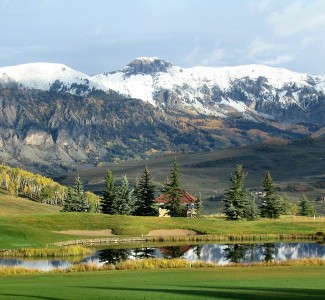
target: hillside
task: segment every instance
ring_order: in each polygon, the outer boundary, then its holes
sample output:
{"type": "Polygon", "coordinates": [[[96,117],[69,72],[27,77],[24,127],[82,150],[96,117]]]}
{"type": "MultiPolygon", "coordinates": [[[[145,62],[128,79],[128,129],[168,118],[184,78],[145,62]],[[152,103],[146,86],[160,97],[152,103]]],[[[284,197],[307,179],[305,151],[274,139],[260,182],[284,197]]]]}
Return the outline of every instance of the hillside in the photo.
{"type": "MultiPolygon", "coordinates": [[[[291,201],[297,202],[303,193],[307,195],[321,213],[325,214],[325,202],[314,201],[321,195],[325,195],[325,138],[324,138],[298,140],[287,145],[267,144],[254,145],[238,148],[233,148],[206,153],[183,154],[177,156],[182,176],[182,183],[184,188],[194,194],[201,193],[205,202],[206,212],[211,213],[222,210],[223,204],[221,200],[215,199],[209,201],[210,197],[220,196],[229,185],[229,178],[237,164],[242,164],[247,173],[246,186],[252,190],[260,188],[265,171],[269,170],[281,194],[286,193],[291,201]]],[[[174,155],[163,157],[158,157],[144,161],[113,164],[108,163],[96,168],[90,168],[76,172],[68,173],[56,178],[60,183],[70,184],[78,173],[84,181],[88,189],[99,192],[103,187],[103,180],[107,169],[111,170],[116,176],[121,177],[124,173],[132,181],[141,174],[145,165],[147,165],[157,185],[161,187],[169,174],[174,155]]]]}
{"type": "Polygon", "coordinates": [[[163,155],[167,152],[197,152],[208,151],[274,139],[285,139],[300,138],[316,131],[319,127],[312,125],[279,124],[275,122],[268,121],[261,123],[243,118],[230,118],[225,120],[214,117],[199,116],[172,111],[162,111],[140,100],[124,98],[116,93],[106,94],[92,94],[84,97],[80,97],[65,93],[50,92],[35,90],[0,89],[0,162],[42,173],[53,174],[75,169],[81,165],[96,164],[102,162],[115,162],[133,159],[141,159],[150,157],[156,153],[163,155]]]}
{"type": "Polygon", "coordinates": [[[36,202],[25,198],[17,197],[8,195],[4,190],[0,189],[0,216],[13,216],[18,215],[41,214],[52,214],[60,211],[61,207],[51,205],[43,203],[36,202]]]}

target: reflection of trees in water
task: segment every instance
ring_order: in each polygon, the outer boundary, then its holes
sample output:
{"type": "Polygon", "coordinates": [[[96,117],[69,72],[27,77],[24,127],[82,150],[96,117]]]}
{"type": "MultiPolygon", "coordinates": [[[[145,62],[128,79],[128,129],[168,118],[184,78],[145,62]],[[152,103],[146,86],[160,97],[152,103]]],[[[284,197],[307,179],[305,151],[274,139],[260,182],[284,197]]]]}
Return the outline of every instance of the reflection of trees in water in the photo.
{"type": "Polygon", "coordinates": [[[194,246],[189,245],[185,245],[183,246],[170,246],[160,247],[159,249],[164,258],[178,258],[182,256],[185,253],[194,247],[194,246]]]}
{"type": "Polygon", "coordinates": [[[193,247],[193,251],[197,258],[197,259],[201,259],[201,254],[203,247],[203,245],[196,245],[194,246],[193,247]]]}
{"type": "Polygon", "coordinates": [[[263,249],[264,261],[268,262],[274,260],[275,254],[275,244],[269,243],[267,243],[262,245],[263,249]]]}
{"type": "Polygon", "coordinates": [[[234,244],[229,244],[224,250],[226,259],[230,261],[229,262],[237,263],[245,259],[246,253],[249,247],[248,246],[250,245],[234,244]]]}
{"type": "Polygon", "coordinates": [[[150,248],[137,248],[135,249],[110,249],[100,250],[99,253],[99,261],[101,262],[105,262],[109,264],[115,264],[121,261],[127,260],[128,259],[132,257],[138,259],[151,258],[155,257],[154,253],[156,249],[150,248]]]}
{"type": "Polygon", "coordinates": [[[99,253],[99,261],[101,262],[105,262],[109,264],[115,264],[121,261],[126,260],[127,260],[130,254],[130,250],[126,249],[107,249],[103,250],[100,250],[99,253]]]}
{"type": "Polygon", "coordinates": [[[133,254],[134,257],[138,259],[152,258],[156,257],[155,254],[155,249],[153,248],[136,248],[138,249],[134,249],[133,254]]]}

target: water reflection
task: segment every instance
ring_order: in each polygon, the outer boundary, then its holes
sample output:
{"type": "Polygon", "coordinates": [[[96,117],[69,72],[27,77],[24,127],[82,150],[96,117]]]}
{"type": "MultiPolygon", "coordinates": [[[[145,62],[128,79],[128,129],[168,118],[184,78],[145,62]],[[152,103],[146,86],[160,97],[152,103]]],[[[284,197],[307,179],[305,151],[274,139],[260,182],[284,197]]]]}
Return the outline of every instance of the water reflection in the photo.
{"type": "MultiPolygon", "coordinates": [[[[312,243],[274,243],[252,244],[243,244],[213,244],[195,245],[167,246],[154,248],[152,247],[145,247],[130,249],[105,249],[97,251],[92,255],[80,260],[79,263],[91,263],[99,266],[107,264],[114,264],[127,259],[137,259],[152,258],[156,257],[169,259],[174,258],[182,258],[191,261],[195,261],[200,260],[208,262],[212,262],[221,265],[232,263],[245,263],[278,260],[287,260],[299,258],[318,257],[325,259],[325,246],[320,244],[312,243]]],[[[33,269],[49,270],[57,268],[66,269],[74,263],[64,260],[30,260],[18,259],[0,258],[0,265],[13,266],[18,266],[33,269]]]]}
{"type": "Polygon", "coordinates": [[[274,260],[276,253],[276,248],[275,244],[269,243],[265,244],[263,244],[264,249],[263,253],[264,259],[264,261],[269,262],[273,260],[274,260]]]}

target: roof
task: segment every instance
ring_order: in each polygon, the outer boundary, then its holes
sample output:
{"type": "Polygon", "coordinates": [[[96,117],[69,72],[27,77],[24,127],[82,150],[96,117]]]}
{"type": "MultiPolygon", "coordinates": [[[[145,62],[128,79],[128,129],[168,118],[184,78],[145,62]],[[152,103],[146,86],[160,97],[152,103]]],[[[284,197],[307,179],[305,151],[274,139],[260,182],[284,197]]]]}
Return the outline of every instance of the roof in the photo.
{"type": "MultiPolygon", "coordinates": [[[[181,196],[180,198],[181,204],[189,204],[194,203],[197,199],[198,198],[194,196],[187,192],[183,190],[180,190],[181,196]]],[[[163,204],[169,203],[170,201],[167,194],[161,194],[157,199],[156,197],[155,202],[163,204]]]]}

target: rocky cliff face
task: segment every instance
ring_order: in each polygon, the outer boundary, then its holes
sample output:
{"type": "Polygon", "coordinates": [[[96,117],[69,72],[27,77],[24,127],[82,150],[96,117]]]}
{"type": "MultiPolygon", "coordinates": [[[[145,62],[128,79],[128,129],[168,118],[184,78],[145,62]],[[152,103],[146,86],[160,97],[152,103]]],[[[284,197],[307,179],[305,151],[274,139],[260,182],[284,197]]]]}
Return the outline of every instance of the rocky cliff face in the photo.
{"type": "Polygon", "coordinates": [[[32,170],[40,171],[44,173],[56,173],[85,164],[96,164],[102,161],[117,161],[131,159],[138,159],[173,151],[204,151],[262,141],[272,138],[297,138],[314,131],[308,127],[303,127],[303,131],[294,127],[287,126],[280,128],[271,122],[262,126],[257,122],[241,118],[224,120],[213,117],[208,118],[174,111],[167,113],[140,100],[127,99],[115,94],[90,95],[85,97],[80,97],[65,93],[48,92],[35,90],[0,89],[0,162],[27,167],[32,170]]]}

